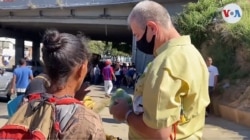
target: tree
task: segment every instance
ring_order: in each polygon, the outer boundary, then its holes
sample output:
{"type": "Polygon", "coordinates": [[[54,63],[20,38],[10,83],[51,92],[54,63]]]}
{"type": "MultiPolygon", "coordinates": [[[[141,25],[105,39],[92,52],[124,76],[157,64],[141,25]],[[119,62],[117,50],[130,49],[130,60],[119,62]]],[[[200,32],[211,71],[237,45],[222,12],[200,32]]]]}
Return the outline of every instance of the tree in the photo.
{"type": "MultiPolygon", "coordinates": [[[[248,44],[250,43],[250,24],[249,20],[250,16],[250,9],[249,11],[250,2],[243,0],[220,0],[222,1],[214,0],[200,0],[196,3],[190,3],[184,7],[184,11],[174,18],[175,25],[181,34],[187,34],[191,36],[192,43],[200,50],[202,50],[201,48],[203,45],[203,54],[205,49],[207,53],[202,56],[210,56],[214,58],[214,63],[218,66],[220,73],[220,79],[231,77],[239,77],[237,73],[243,73],[245,72],[240,70],[243,69],[242,63],[237,63],[236,58],[236,50],[243,46],[247,47],[247,50],[249,50],[250,48],[248,44]],[[238,23],[234,24],[229,24],[224,22],[221,15],[221,11],[222,7],[229,3],[233,2],[239,4],[243,11],[243,15],[241,19],[238,23]],[[241,45],[245,43],[247,45],[241,45]]],[[[247,51],[243,52],[247,53],[247,51]]]]}
{"type": "Polygon", "coordinates": [[[99,54],[103,54],[103,53],[105,49],[106,44],[102,41],[89,41],[88,44],[90,52],[93,53],[99,54]]]}
{"type": "Polygon", "coordinates": [[[207,26],[211,23],[213,18],[214,18],[215,13],[220,6],[219,7],[220,3],[217,1],[219,0],[200,0],[196,3],[188,3],[184,8],[183,12],[181,13],[176,17],[174,17],[174,21],[176,25],[177,28],[181,34],[190,34],[193,44],[199,49],[201,45],[207,38],[207,26]]]}
{"type": "Polygon", "coordinates": [[[132,52],[132,46],[130,44],[123,42],[119,43],[113,43],[113,48],[117,48],[117,50],[123,52],[128,55],[130,55],[132,52]]]}
{"type": "Polygon", "coordinates": [[[91,53],[102,54],[110,55],[115,56],[128,56],[130,55],[132,50],[131,51],[131,46],[125,43],[115,43],[109,42],[105,43],[104,41],[98,41],[90,40],[92,41],[88,41],[88,46],[91,53]]]}

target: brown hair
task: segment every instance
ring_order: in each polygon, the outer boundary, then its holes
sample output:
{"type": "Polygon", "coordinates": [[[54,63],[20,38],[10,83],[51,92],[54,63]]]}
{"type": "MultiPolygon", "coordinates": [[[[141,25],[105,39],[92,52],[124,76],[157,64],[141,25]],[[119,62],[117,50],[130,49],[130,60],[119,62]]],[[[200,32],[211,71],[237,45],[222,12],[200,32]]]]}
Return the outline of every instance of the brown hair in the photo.
{"type": "Polygon", "coordinates": [[[64,85],[68,78],[72,72],[73,68],[78,65],[81,64],[90,58],[90,53],[88,52],[86,42],[81,39],[82,38],[77,37],[74,35],[66,33],[60,33],[56,30],[47,30],[44,35],[43,40],[43,46],[42,51],[43,55],[43,59],[45,66],[46,73],[49,77],[51,81],[51,85],[54,85],[57,89],[64,85]]]}

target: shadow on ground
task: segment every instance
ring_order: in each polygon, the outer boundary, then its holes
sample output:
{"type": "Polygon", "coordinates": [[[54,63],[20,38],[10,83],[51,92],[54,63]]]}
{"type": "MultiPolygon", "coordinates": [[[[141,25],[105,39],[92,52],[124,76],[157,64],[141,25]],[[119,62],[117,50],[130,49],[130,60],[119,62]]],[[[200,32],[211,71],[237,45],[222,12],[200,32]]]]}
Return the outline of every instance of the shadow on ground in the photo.
{"type": "Polygon", "coordinates": [[[250,140],[250,128],[245,126],[240,125],[230,121],[222,119],[222,118],[212,115],[208,115],[210,116],[206,117],[206,124],[209,125],[213,125],[213,126],[229,130],[233,131],[244,137],[242,140],[250,140]]]}
{"type": "Polygon", "coordinates": [[[107,98],[103,95],[104,96],[98,96],[90,95],[91,97],[96,98],[100,98],[104,99],[107,98]]]}
{"type": "Polygon", "coordinates": [[[9,116],[7,115],[0,115],[0,119],[9,119],[9,116]]]}
{"type": "MultiPolygon", "coordinates": [[[[129,94],[133,94],[134,90],[133,88],[128,88],[125,86],[123,86],[119,87],[123,89],[129,94]]],[[[95,90],[92,91],[101,91],[106,92],[104,90],[104,86],[102,85],[93,85],[96,87],[95,90]]],[[[115,92],[117,88],[113,87],[112,92],[113,94],[115,92]]]]}
{"type": "Polygon", "coordinates": [[[0,102],[4,102],[7,103],[8,101],[9,100],[5,97],[0,97],[0,102]]]}
{"type": "Polygon", "coordinates": [[[115,120],[116,119],[108,118],[102,118],[102,121],[107,123],[120,124],[121,124],[121,123],[115,120]]]}

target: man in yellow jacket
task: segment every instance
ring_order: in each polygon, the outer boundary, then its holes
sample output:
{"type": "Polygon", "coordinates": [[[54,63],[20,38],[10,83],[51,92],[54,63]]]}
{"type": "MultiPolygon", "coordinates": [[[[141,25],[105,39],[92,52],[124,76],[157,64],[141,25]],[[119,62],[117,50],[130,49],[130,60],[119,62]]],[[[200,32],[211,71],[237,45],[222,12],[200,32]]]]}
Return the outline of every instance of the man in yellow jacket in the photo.
{"type": "Polygon", "coordinates": [[[116,120],[122,121],[126,121],[129,126],[129,139],[165,139],[174,140],[172,139],[199,140],[202,138],[202,130],[205,124],[205,109],[210,101],[208,94],[208,71],[203,58],[197,49],[192,45],[190,37],[180,35],[172,24],[170,16],[165,8],[161,5],[153,1],[144,0],[138,3],[132,10],[128,18],[128,23],[132,30],[132,32],[137,41],[136,45],[138,49],[147,54],[152,54],[156,57],[154,59],[147,68],[147,70],[139,80],[135,88],[135,97],[141,96],[142,101],[141,106],[143,110],[139,114],[130,109],[126,102],[122,100],[117,100],[117,104],[111,107],[110,112],[116,120]]]}

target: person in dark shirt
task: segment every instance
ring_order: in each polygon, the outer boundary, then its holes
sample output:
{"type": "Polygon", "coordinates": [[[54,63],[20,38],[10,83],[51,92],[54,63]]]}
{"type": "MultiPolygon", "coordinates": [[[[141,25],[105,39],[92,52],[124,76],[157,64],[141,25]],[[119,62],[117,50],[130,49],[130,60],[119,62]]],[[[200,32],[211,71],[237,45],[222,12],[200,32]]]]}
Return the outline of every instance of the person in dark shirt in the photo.
{"type": "Polygon", "coordinates": [[[47,88],[50,86],[50,82],[48,76],[45,74],[43,73],[39,75],[34,78],[29,84],[25,92],[25,96],[27,96],[33,93],[45,93],[47,92],[47,88]]]}

